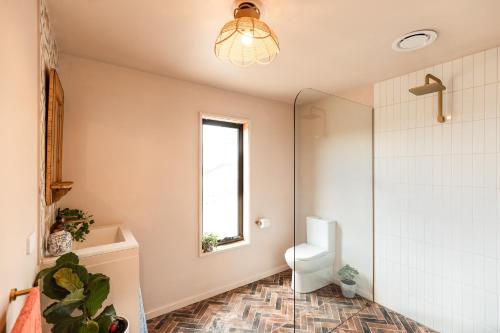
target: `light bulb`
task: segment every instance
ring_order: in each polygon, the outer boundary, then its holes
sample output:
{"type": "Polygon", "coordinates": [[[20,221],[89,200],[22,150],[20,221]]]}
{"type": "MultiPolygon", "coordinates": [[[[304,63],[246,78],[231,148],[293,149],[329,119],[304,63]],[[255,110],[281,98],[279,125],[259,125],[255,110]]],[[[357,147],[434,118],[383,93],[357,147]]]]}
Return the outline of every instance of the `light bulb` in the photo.
{"type": "Polygon", "coordinates": [[[240,39],[242,43],[243,44],[247,46],[248,46],[252,45],[253,41],[253,37],[251,33],[250,32],[247,32],[243,33],[240,39]]]}

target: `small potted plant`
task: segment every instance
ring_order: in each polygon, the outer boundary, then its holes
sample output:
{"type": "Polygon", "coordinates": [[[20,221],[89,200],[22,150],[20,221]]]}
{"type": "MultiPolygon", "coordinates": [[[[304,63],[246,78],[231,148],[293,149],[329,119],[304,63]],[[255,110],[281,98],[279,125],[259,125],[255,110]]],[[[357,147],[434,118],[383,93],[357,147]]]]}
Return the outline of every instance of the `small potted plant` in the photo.
{"type": "Polygon", "coordinates": [[[85,240],[85,236],[90,232],[90,225],[94,224],[93,216],[78,209],[65,208],[64,210],[59,209],[57,215],[55,224],[51,228],[50,234],[48,238],[48,252],[55,257],[71,251],[73,241],[83,242],[85,240]]]}
{"type": "Polygon", "coordinates": [[[354,298],[356,294],[356,284],[355,280],[354,280],[359,273],[356,269],[348,265],[346,265],[340,269],[337,274],[338,274],[341,280],[341,288],[343,296],[347,298],[354,298]]]}
{"type": "Polygon", "coordinates": [[[219,240],[218,236],[216,234],[212,233],[204,233],[202,237],[202,250],[204,253],[211,252],[213,251],[215,247],[217,247],[219,240]]]}
{"type": "Polygon", "coordinates": [[[66,231],[70,232],[74,241],[83,242],[86,236],[90,231],[90,225],[95,223],[93,216],[79,209],[74,209],[66,208],[62,210],[58,210],[58,217],[59,221],[63,224],[66,231]]]}
{"type": "Polygon", "coordinates": [[[93,274],[88,272],[84,266],[80,265],[78,256],[71,252],[59,257],[55,265],[39,272],[35,281],[35,285],[42,279],[43,294],[55,301],[43,311],[43,316],[48,323],[53,325],[51,331],[55,333],[73,332],[88,333],[128,333],[128,322],[125,318],[117,316],[113,305],[107,305],[98,315],[97,312],[102,306],[110,291],[110,284],[109,277],[99,273],[93,274]]]}

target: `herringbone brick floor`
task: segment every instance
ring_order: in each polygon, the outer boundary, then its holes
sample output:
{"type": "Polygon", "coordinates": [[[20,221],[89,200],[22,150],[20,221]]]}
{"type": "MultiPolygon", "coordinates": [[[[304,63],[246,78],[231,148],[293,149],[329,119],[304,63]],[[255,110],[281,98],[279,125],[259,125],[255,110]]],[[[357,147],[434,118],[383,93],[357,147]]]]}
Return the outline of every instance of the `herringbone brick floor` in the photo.
{"type": "Polygon", "coordinates": [[[407,318],[359,296],[353,299],[343,298],[339,287],[333,284],[309,294],[296,294],[294,303],[294,293],[290,287],[291,279],[291,270],[274,275],[155,318],[148,320],[148,329],[150,333],[182,332],[301,332],[327,333],[331,332],[346,333],[358,332],[369,333],[375,332],[380,333],[396,332],[425,333],[433,331],[407,318]]]}

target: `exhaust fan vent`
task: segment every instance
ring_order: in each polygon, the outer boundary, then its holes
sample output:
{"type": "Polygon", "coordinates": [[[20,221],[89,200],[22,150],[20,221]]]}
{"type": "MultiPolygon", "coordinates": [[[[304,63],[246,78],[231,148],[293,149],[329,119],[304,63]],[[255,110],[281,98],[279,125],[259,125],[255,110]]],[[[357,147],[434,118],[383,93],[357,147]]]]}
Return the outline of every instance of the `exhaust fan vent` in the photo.
{"type": "Polygon", "coordinates": [[[418,31],[414,31],[404,35],[395,40],[392,45],[393,50],[400,52],[404,52],[416,50],[425,47],[429,45],[435,41],[437,37],[437,32],[433,30],[420,30],[418,31]]]}

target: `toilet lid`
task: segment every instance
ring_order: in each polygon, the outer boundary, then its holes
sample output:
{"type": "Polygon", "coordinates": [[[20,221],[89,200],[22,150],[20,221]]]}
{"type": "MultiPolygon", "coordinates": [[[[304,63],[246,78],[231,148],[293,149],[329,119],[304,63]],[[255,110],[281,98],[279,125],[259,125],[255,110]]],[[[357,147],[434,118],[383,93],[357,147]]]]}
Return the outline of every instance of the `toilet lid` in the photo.
{"type": "Polygon", "coordinates": [[[325,255],[329,252],[326,249],[316,246],[304,243],[291,248],[286,251],[286,257],[293,258],[295,251],[295,260],[301,260],[299,261],[307,260],[311,260],[325,255]]]}

